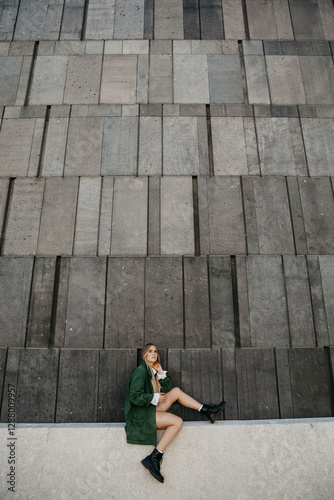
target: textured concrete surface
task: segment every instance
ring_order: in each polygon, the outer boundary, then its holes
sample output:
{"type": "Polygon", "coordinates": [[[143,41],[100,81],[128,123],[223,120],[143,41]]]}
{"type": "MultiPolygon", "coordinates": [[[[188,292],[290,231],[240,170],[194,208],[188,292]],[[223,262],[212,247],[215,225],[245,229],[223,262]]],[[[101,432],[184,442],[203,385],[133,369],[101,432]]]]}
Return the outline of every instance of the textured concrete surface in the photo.
{"type": "MultiPolygon", "coordinates": [[[[334,465],[332,451],[334,444],[334,421],[330,419],[277,420],[241,422],[217,423],[213,426],[209,423],[186,423],[172,444],[165,450],[161,470],[166,480],[162,485],[149,475],[139,461],[152,451],[152,447],[126,444],[124,424],[20,425],[16,431],[17,462],[16,466],[17,482],[15,497],[21,499],[60,498],[64,500],[78,498],[90,500],[98,495],[100,499],[125,498],[143,499],[152,497],[152,490],[163,499],[201,498],[221,492],[224,499],[295,499],[300,498],[311,500],[316,498],[331,499],[334,486],[332,472],[334,465]]],[[[6,478],[2,473],[0,486],[2,498],[12,498],[13,493],[7,491],[6,478]]],[[[2,424],[0,428],[1,436],[1,446],[5,449],[7,443],[7,427],[2,424]]],[[[1,470],[6,471],[8,467],[5,462],[8,453],[1,453],[1,470]]]]}

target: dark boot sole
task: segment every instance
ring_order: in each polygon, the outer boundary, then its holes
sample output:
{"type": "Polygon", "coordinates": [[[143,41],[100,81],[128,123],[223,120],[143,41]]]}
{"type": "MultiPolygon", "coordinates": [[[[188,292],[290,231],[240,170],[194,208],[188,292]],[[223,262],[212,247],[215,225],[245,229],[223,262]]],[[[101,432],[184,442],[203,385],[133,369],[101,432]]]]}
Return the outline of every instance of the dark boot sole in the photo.
{"type": "Polygon", "coordinates": [[[160,482],[162,483],[164,482],[164,478],[161,479],[161,478],[154,473],[145,461],[145,459],[144,458],[141,462],[144,466],[150,473],[152,476],[160,482]]]}
{"type": "Polygon", "coordinates": [[[226,406],[226,402],[225,402],[215,415],[211,418],[210,417],[210,421],[213,425],[214,424],[221,412],[225,407],[226,406]]]}

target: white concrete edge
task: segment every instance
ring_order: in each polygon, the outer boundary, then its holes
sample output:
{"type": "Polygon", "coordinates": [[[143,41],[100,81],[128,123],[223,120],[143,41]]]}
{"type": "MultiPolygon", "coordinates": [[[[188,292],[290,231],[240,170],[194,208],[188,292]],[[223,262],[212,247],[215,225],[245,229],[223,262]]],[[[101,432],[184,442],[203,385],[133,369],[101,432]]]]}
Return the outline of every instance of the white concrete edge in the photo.
{"type": "MultiPolygon", "coordinates": [[[[245,420],[216,421],[214,425],[217,426],[238,426],[261,425],[311,424],[328,423],[334,423],[334,417],[318,417],[316,418],[304,418],[282,419],[245,420]]],[[[126,423],[120,422],[101,422],[99,423],[16,423],[16,430],[27,428],[76,428],[74,429],[83,428],[117,428],[124,427],[126,423]]],[[[211,425],[209,422],[193,421],[185,421],[183,425],[191,427],[193,426],[197,426],[201,427],[211,425]]],[[[9,428],[7,423],[0,423],[0,430],[9,428]]]]}

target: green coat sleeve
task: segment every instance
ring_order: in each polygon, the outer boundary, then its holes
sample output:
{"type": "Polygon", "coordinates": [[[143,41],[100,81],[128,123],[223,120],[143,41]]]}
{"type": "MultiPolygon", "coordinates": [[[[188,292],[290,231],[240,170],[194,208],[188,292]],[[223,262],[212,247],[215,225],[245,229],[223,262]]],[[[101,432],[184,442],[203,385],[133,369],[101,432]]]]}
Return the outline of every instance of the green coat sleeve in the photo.
{"type": "Polygon", "coordinates": [[[130,399],[131,403],[137,406],[146,406],[146,407],[150,405],[153,398],[153,393],[144,393],[145,385],[145,374],[139,370],[134,372],[133,376],[130,383],[129,394],[130,399]]]}
{"type": "Polygon", "coordinates": [[[161,386],[162,392],[169,392],[172,388],[172,386],[169,378],[167,374],[165,378],[160,380],[160,384],[161,386]]]}

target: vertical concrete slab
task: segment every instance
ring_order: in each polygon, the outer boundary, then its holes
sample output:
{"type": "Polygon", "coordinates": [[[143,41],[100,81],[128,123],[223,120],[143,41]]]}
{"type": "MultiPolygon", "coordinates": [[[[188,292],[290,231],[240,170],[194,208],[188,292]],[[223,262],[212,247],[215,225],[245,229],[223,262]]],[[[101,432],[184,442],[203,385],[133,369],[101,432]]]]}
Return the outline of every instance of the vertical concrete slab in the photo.
{"type": "Polygon", "coordinates": [[[49,258],[36,258],[34,267],[29,310],[29,317],[27,325],[27,334],[26,347],[33,347],[46,348],[50,347],[53,297],[56,261],[55,257],[49,258]]]}
{"type": "Polygon", "coordinates": [[[77,212],[73,255],[97,255],[97,247],[99,220],[101,189],[101,177],[85,178],[81,177],[79,187],[77,212]]]}
{"type": "Polygon", "coordinates": [[[306,179],[298,179],[301,200],[304,219],[308,253],[317,255],[330,254],[334,254],[334,204],[333,193],[329,178],[308,178],[306,179]]]}
{"type": "Polygon", "coordinates": [[[214,171],[215,175],[248,175],[248,170],[246,148],[243,121],[243,117],[211,117],[212,142],[213,152],[214,171]]]}
{"type": "Polygon", "coordinates": [[[212,347],[235,347],[234,313],[233,300],[232,281],[230,257],[210,256],[209,261],[210,302],[212,337],[212,347]]]}
{"type": "Polygon", "coordinates": [[[307,159],[310,175],[315,176],[330,176],[334,175],[334,119],[308,118],[301,118],[301,122],[307,159]]]}
{"type": "Polygon", "coordinates": [[[81,117],[79,118],[71,118],[69,124],[65,169],[65,175],[71,176],[86,175],[100,175],[101,169],[101,161],[103,133],[104,119],[101,117],[81,117]]]}
{"type": "Polygon", "coordinates": [[[112,54],[110,55],[104,55],[101,84],[100,103],[123,104],[136,104],[137,65],[137,55],[118,55],[112,54]]]}
{"type": "Polygon", "coordinates": [[[306,104],[306,100],[300,64],[301,59],[297,56],[283,56],[265,55],[267,68],[270,91],[271,99],[272,104],[289,105],[306,104]]]}
{"type": "Polygon", "coordinates": [[[169,2],[165,2],[164,0],[155,0],[154,11],[154,39],[184,39],[183,20],[183,0],[169,0],[169,2]]]}
{"type": "Polygon", "coordinates": [[[30,156],[28,172],[28,176],[31,177],[37,176],[39,171],[40,158],[42,153],[42,145],[44,132],[45,122],[45,118],[36,118],[30,156]]]}
{"type": "Polygon", "coordinates": [[[141,258],[109,258],[108,263],[106,309],[105,342],[105,348],[141,348],[144,344],[144,303],[145,259],[141,258]]]}
{"type": "Polygon", "coordinates": [[[23,105],[25,104],[26,96],[30,74],[32,63],[32,57],[30,56],[24,56],[23,59],[18,87],[15,101],[15,105],[23,105]]]}
{"type": "Polygon", "coordinates": [[[85,39],[113,39],[115,6],[115,0],[90,0],[88,4],[86,25],[85,34],[85,39]]]}
{"type": "Polygon", "coordinates": [[[0,41],[11,41],[13,37],[19,4],[19,0],[11,0],[10,2],[6,3],[3,2],[1,11],[0,20],[1,29],[0,32],[0,41]]]}
{"type": "MultiPolygon", "coordinates": [[[[328,322],[329,345],[333,345],[334,339],[334,328],[333,323],[334,315],[333,298],[334,300],[333,274],[333,256],[319,256],[319,266],[321,275],[321,279],[323,290],[324,299],[327,322],[328,322]]],[[[318,345],[324,345],[319,343],[318,343],[318,345]]]]}
{"type": "Polygon", "coordinates": [[[150,177],[149,180],[149,195],[148,218],[148,255],[160,255],[160,185],[161,177],[150,177]]]}
{"type": "Polygon", "coordinates": [[[73,257],[71,260],[68,294],[65,339],[65,347],[78,348],[103,348],[104,315],[105,301],[106,265],[106,259],[98,257],[73,257]]]}
{"type": "Polygon", "coordinates": [[[98,251],[98,255],[109,255],[110,252],[111,234],[112,214],[113,206],[114,178],[115,177],[102,177],[102,189],[101,204],[100,213],[99,230],[98,251]]]}
{"type": "Polygon", "coordinates": [[[247,16],[250,39],[261,40],[265,39],[268,40],[278,38],[275,17],[275,13],[273,3],[275,3],[271,0],[263,2],[260,0],[246,0],[247,16]],[[262,15],[259,15],[260,11],[262,15]]]}
{"type": "Polygon", "coordinates": [[[68,61],[68,56],[58,55],[56,56],[40,56],[36,58],[36,60],[29,101],[29,105],[38,104],[62,104],[65,85],[66,76],[68,61]]]}
{"type": "Polygon", "coordinates": [[[253,117],[243,117],[243,123],[245,139],[246,150],[248,169],[249,175],[260,175],[260,169],[258,151],[258,147],[256,135],[255,124],[253,117]]]}
{"type": "Polygon", "coordinates": [[[274,349],[240,349],[235,350],[235,359],[237,383],[238,409],[239,419],[260,419],[279,418],[278,399],[276,381],[274,349]]]}
{"type": "Polygon", "coordinates": [[[184,262],[184,286],[185,330],[185,348],[200,348],[211,347],[210,321],[209,304],[209,294],[207,258],[197,257],[185,257],[184,262]]]}
{"type": "Polygon", "coordinates": [[[289,334],[288,315],[282,262],[280,256],[249,256],[246,261],[249,305],[251,334],[251,346],[256,348],[275,347],[289,347],[289,334]]]}
{"type": "Polygon", "coordinates": [[[310,291],[312,303],[313,314],[315,331],[317,340],[317,345],[322,346],[329,345],[329,327],[327,319],[326,309],[324,295],[324,290],[320,268],[319,257],[317,256],[306,256],[307,263],[307,267],[310,286],[310,291]]]}
{"type": "Polygon", "coordinates": [[[0,340],[1,346],[8,347],[23,347],[25,344],[26,328],[30,294],[33,265],[33,257],[27,257],[15,258],[9,257],[0,257],[0,315],[1,325],[0,340]]]}
{"type": "Polygon", "coordinates": [[[111,249],[110,253],[114,255],[146,255],[147,251],[147,228],[148,182],[147,178],[141,178],[121,177],[115,179],[114,190],[112,227],[111,234],[111,249]]]}
{"type": "Polygon", "coordinates": [[[137,171],[138,136],[138,117],[106,117],[104,123],[101,175],[135,175],[137,171]]]}
{"type": "Polygon", "coordinates": [[[137,368],[137,349],[119,349],[117,350],[101,350],[99,353],[99,371],[98,394],[98,399],[97,418],[98,422],[124,422],[124,399],[132,372],[137,368]]]}
{"type": "Polygon", "coordinates": [[[245,233],[242,204],[240,179],[236,177],[224,178],[212,177],[207,179],[207,193],[209,222],[210,244],[210,254],[215,255],[229,255],[244,254],[246,250],[245,241],[245,233]]]}
{"type": "Polygon", "coordinates": [[[318,3],[312,0],[302,1],[298,0],[289,0],[290,10],[296,40],[315,40],[324,39],[324,37],[318,3]]]}
{"type": "Polygon", "coordinates": [[[245,347],[251,347],[252,343],[251,342],[250,317],[249,312],[248,287],[247,278],[247,272],[246,263],[247,257],[241,256],[236,258],[237,284],[238,298],[239,326],[240,346],[245,347]]]}
{"type": "Polygon", "coordinates": [[[61,348],[65,346],[65,332],[66,326],[67,304],[69,281],[71,258],[69,257],[62,257],[60,260],[59,277],[58,286],[58,290],[57,294],[55,298],[57,302],[56,306],[55,317],[55,325],[54,332],[53,347],[59,347],[61,348]]]}
{"type": "Polygon", "coordinates": [[[44,155],[42,171],[42,176],[62,176],[64,169],[65,155],[69,118],[50,118],[48,126],[44,155]]]}
{"type": "Polygon", "coordinates": [[[173,65],[172,56],[164,54],[162,55],[151,55],[149,63],[149,103],[173,103],[173,65]]]}
{"type": "Polygon", "coordinates": [[[16,23],[14,38],[16,40],[58,40],[61,23],[64,0],[49,0],[46,2],[42,0],[36,0],[33,4],[28,0],[21,0],[16,23]]]}
{"type": "Polygon", "coordinates": [[[161,180],[161,254],[177,254],[194,255],[194,237],[193,204],[192,181],[190,177],[163,177],[161,180]]]}
{"type": "Polygon", "coordinates": [[[138,175],[162,175],[162,117],[156,117],[146,116],[144,117],[140,117],[139,138],[138,175]]]}
{"type": "Polygon", "coordinates": [[[292,223],[293,228],[296,251],[297,255],[303,255],[307,254],[307,246],[305,230],[302,208],[298,184],[298,178],[289,177],[287,180],[288,191],[292,223]]]}
{"type": "Polygon", "coordinates": [[[138,104],[148,104],[148,87],[149,65],[149,56],[145,54],[139,54],[138,57],[137,80],[137,100],[138,104]]]}
{"type": "Polygon", "coordinates": [[[284,275],[285,279],[288,308],[290,332],[291,336],[291,343],[292,347],[316,346],[316,342],[313,321],[313,317],[308,277],[306,261],[305,256],[283,256],[284,275]]]}
{"type": "Polygon", "coordinates": [[[334,72],[333,59],[329,56],[307,56],[303,57],[299,57],[302,76],[305,89],[306,99],[307,104],[321,104],[326,105],[334,104],[334,72]],[[322,78],[318,78],[320,74],[322,78]]]}
{"type": "Polygon", "coordinates": [[[222,0],[223,18],[224,31],[225,39],[228,40],[230,39],[235,40],[245,39],[245,29],[243,12],[242,1],[240,0],[222,0]]]}
{"type": "Polygon", "coordinates": [[[5,221],[4,219],[5,215],[6,208],[8,195],[9,183],[9,179],[3,178],[4,179],[0,179],[0,236],[0,247],[2,247],[2,238],[5,221]]]}
{"type": "Polygon", "coordinates": [[[246,77],[248,94],[249,104],[270,104],[270,99],[265,60],[263,55],[245,55],[244,58],[246,73],[246,77]]]}
{"type": "Polygon", "coordinates": [[[292,118],[255,118],[258,141],[261,170],[263,175],[308,175],[299,120],[292,118]]]}
{"type": "Polygon", "coordinates": [[[98,104],[99,100],[100,83],[102,62],[102,56],[98,55],[93,55],[77,56],[73,55],[69,57],[67,73],[64,95],[64,103],[73,104],[98,104]]]}
{"type": "Polygon", "coordinates": [[[223,21],[222,12],[222,2],[219,0],[199,0],[200,13],[200,17],[201,39],[223,39],[224,37],[223,21]]]}
{"type": "Polygon", "coordinates": [[[0,57],[0,105],[13,105],[15,104],[22,64],[23,60],[23,56],[10,56],[6,57],[0,57]]]}
{"type": "Polygon", "coordinates": [[[330,0],[318,0],[318,4],[320,15],[323,30],[324,34],[324,38],[327,40],[334,40],[334,14],[332,6],[330,0]]]}
{"type": "Polygon", "coordinates": [[[53,423],[55,414],[57,386],[59,349],[22,349],[20,353],[20,358],[17,388],[17,417],[19,422],[36,423],[44,423],[48,422],[53,423]]]}
{"type": "Polygon", "coordinates": [[[209,89],[208,68],[207,55],[174,55],[174,103],[210,103],[209,89]]]}
{"type": "Polygon", "coordinates": [[[233,55],[207,55],[210,92],[210,104],[231,103],[243,103],[244,101],[240,62],[239,56],[233,55]]]}
{"type": "Polygon", "coordinates": [[[115,8],[114,34],[113,38],[118,39],[142,39],[144,36],[144,14],[145,0],[116,0],[115,8]]]}
{"type": "Polygon", "coordinates": [[[145,301],[145,343],[150,342],[157,343],[161,348],[168,347],[172,345],[176,348],[183,348],[183,324],[182,259],[179,257],[170,258],[156,257],[148,257],[146,260],[146,278],[145,301]]]}
{"type": "Polygon", "coordinates": [[[15,177],[18,176],[26,176],[28,172],[30,156],[36,120],[34,119],[5,119],[2,124],[0,136],[0,175],[4,177],[9,176],[15,177]]]}
{"type": "MultiPolygon", "coordinates": [[[[59,40],[81,40],[82,34],[82,30],[84,18],[85,10],[85,0],[65,0],[60,33],[59,40]]],[[[88,9],[90,5],[89,3],[88,9]]]]}
{"type": "Polygon", "coordinates": [[[200,172],[199,157],[199,147],[197,123],[197,117],[164,117],[163,122],[163,169],[164,175],[198,175],[200,172]]]}
{"type": "Polygon", "coordinates": [[[294,40],[294,33],[291,20],[290,9],[289,4],[289,0],[274,0],[273,5],[275,18],[277,31],[277,38],[280,40],[294,40]]]}
{"type": "Polygon", "coordinates": [[[5,237],[5,241],[3,255],[32,255],[36,254],[44,191],[45,179],[19,179],[15,180],[13,194],[11,201],[5,237]]]}
{"type": "Polygon", "coordinates": [[[78,178],[48,178],[46,181],[45,190],[38,245],[38,255],[72,255],[74,228],[77,202],[78,178]]]}
{"type": "Polygon", "coordinates": [[[99,354],[98,350],[82,350],[72,349],[70,350],[61,350],[60,355],[57,398],[56,417],[56,422],[96,422],[97,410],[98,370],[98,358],[99,354]]]}
{"type": "Polygon", "coordinates": [[[199,4],[197,0],[183,0],[183,23],[184,39],[199,39],[200,37],[199,8],[199,4]]]}

